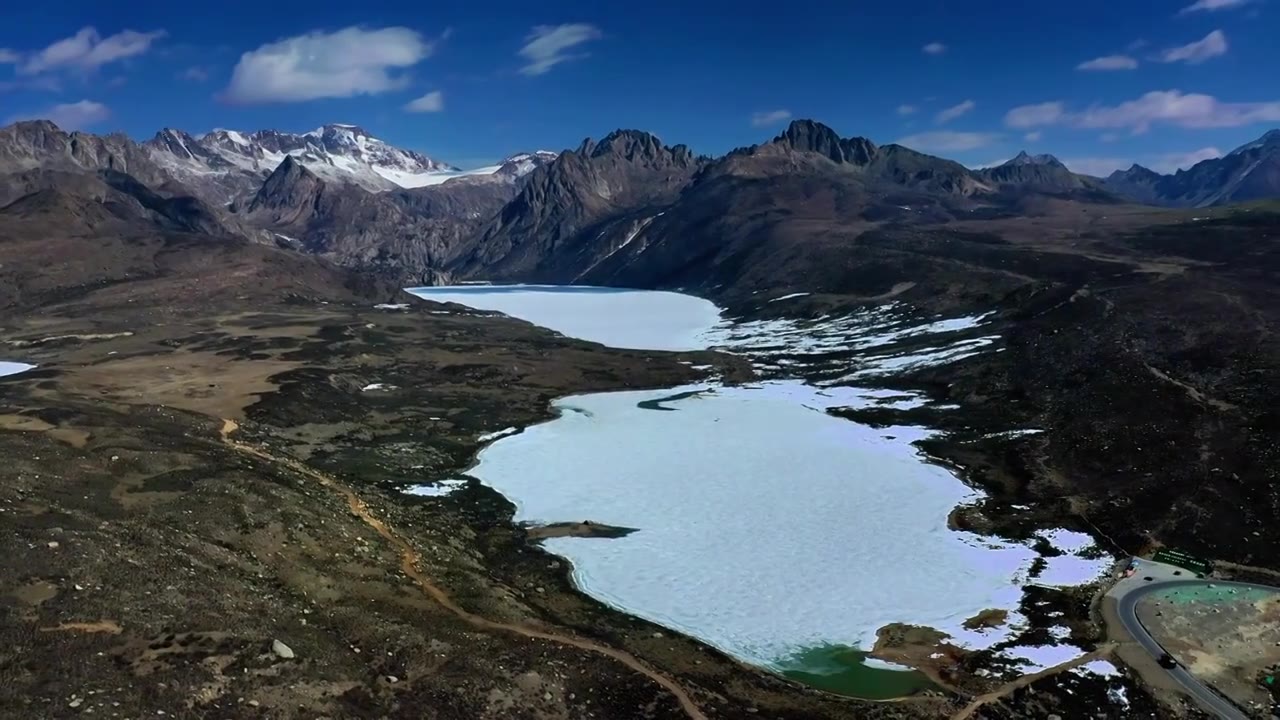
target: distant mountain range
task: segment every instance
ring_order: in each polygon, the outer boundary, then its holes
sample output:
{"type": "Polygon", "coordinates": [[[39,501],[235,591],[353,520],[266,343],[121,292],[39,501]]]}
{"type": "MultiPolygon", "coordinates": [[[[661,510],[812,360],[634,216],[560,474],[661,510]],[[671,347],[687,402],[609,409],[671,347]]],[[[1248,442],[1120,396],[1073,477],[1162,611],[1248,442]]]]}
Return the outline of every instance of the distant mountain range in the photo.
{"type": "Polygon", "coordinates": [[[1127,170],[1114,172],[1103,182],[1108,190],[1137,202],[1174,207],[1206,207],[1280,197],[1280,130],[1272,130],[1256,140],[1240,147],[1223,157],[1203,161],[1186,170],[1180,170],[1171,175],[1163,175],[1136,164],[1127,170]]]}
{"type": "Polygon", "coordinates": [[[305,133],[296,134],[269,130],[248,133],[219,129],[200,136],[192,136],[180,130],[166,128],[141,145],[153,161],[181,181],[206,195],[230,202],[256,192],[266,177],[288,156],[323,179],[349,183],[373,192],[438,185],[456,177],[471,175],[489,175],[504,169],[508,176],[519,176],[554,158],[556,154],[544,151],[515,156],[496,165],[467,172],[419,153],[394,147],[354,125],[330,124],[305,133]]]}
{"type": "MultiPolygon", "coordinates": [[[[822,257],[825,244],[882,227],[934,226],[973,219],[1035,215],[1062,203],[1140,203],[1175,206],[1222,204],[1280,195],[1280,132],[1272,132],[1222,158],[1165,177],[1138,166],[1103,179],[1073,173],[1054,156],[1021,154],[998,166],[976,170],[896,144],[880,145],[861,137],[843,138],[822,123],[799,119],[772,140],[715,157],[700,156],[640,130],[620,130],[567,151],[520,153],[492,166],[467,171],[389,144],[352,125],[331,124],[306,133],[215,131],[199,136],[168,128],[142,144],[118,134],[65,133],[47,121],[22,122],[0,129],[0,207],[49,188],[136,207],[132,215],[164,227],[242,237],[318,255],[349,266],[371,268],[406,282],[432,282],[453,277],[656,286],[739,282],[744,273],[768,271],[803,254],[822,257]],[[94,176],[95,182],[71,181],[79,173],[94,176]]],[[[827,272],[804,261],[805,271],[827,272]]]]}

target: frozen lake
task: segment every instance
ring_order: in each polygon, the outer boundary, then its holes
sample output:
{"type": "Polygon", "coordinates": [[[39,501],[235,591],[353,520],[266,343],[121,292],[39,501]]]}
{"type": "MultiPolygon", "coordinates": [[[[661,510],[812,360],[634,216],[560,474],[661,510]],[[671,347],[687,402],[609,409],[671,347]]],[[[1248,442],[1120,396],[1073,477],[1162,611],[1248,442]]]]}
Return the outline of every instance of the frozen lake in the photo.
{"type": "Polygon", "coordinates": [[[478,309],[497,311],[556,331],[566,336],[584,339],[617,348],[686,351],[706,348],[705,332],[720,321],[720,312],[716,305],[704,299],[671,292],[552,286],[494,286],[472,285],[412,288],[408,291],[422,298],[439,302],[454,302],[478,309]]]}
{"type": "MultiPolygon", "coordinates": [[[[953,634],[958,645],[995,642],[962,628],[963,621],[991,608],[1016,610],[1037,553],[1028,546],[950,530],[946,522],[952,509],[978,497],[948,470],[924,461],[912,443],[930,434],[920,427],[873,428],[831,416],[826,409],[886,402],[924,402],[881,390],[812,385],[775,375],[774,379],[736,388],[709,383],[660,390],[582,395],[557,400],[558,419],[496,439],[484,449],[469,473],[516,504],[516,520],[541,523],[587,520],[639,530],[618,539],[554,538],[544,546],[573,562],[575,580],[584,591],[605,603],[700,639],[746,661],[807,678],[839,674],[830,659],[872,647],[876,630],[892,622],[925,625],[953,634]]],[[[681,350],[723,346],[772,364],[781,343],[791,332],[790,351],[885,345],[883,338],[917,331],[872,323],[820,324],[814,333],[797,327],[726,325],[713,303],[673,293],[575,288],[463,286],[412,290],[417,296],[502,312],[580,338],[618,347],[681,350]]],[[[948,333],[975,327],[979,319],[965,318],[918,331],[948,333]]],[[[866,687],[868,673],[905,674],[864,664],[854,687],[866,687]]]]}

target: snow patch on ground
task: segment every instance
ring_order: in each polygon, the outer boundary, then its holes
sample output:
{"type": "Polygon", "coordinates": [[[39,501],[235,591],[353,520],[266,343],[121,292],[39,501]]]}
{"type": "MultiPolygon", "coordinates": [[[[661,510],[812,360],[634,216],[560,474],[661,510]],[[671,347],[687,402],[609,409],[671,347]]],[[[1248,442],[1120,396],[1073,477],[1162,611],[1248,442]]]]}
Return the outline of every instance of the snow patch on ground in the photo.
{"type": "Polygon", "coordinates": [[[11,375],[27,371],[35,368],[37,366],[23,363],[7,361],[0,361],[0,377],[11,375]]]}
{"type": "Polygon", "coordinates": [[[383,383],[371,383],[361,388],[362,392],[379,391],[387,391],[397,389],[396,386],[383,383]]]}
{"type": "Polygon", "coordinates": [[[407,303],[383,303],[374,305],[374,309],[385,310],[406,310],[411,306],[407,303]]]}
{"type": "Polygon", "coordinates": [[[1110,662],[1105,660],[1094,660],[1085,663],[1073,669],[1073,672],[1080,674],[1091,674],[1103,677],[1119,677],[1121,674],[1118,668],[1110,662]]]}
{"type": "Polygon", "coordinates": [[[449,479],[439,481],[433,484],[427,484],[411,486],[402,491],[406,494],[425,497],[441,497],[446,496],[463,487],[467,484],[468,480],[459,478],[449,479]]]}
{"type": "Polygon", "coordinates": [[[1045,670],[1081,657],[1087,651],[1072,645],[1062,644],[1060,645],[1030,646],[1014,646],[1002,650],[1001,654],[1012,659],[1020,660],[1020,668],[1024,673],[1029,674],[1045,670]]]}
{"type": "Polygon", "coordinates": [[[807,292],[800,292],[796,293],[793,293],[769,300],[768,302],[771,303],[807,296],[811,294],[807,292]]]}
{"type": "MultiPolygon", "coordinates": [[[[1025,616],[1016,611],[1010,611],[1005,624],[999,627],[989,628],[968,629],[962,626],[947,631],[953,644],[973,651],[987,650],[1000,643],[1008,641],[1018,632],[1026,628],[1028,622],[1025,616]]],[[[1021,574],[1015,577],[1014,582],[1020,582],[1021,574]]]]}
{"type": "Polygon", "coordinates": [[[912,671],[914,668],[868,656],[862,659],[861,664],[868,667],[884,670],[901,671],[912,671]]]}
{"type": "Polygon", "coordinates": [[[520,432],[519,428],[513,427],[510,427],[497,431],[480,435],[477,439],[478,442],[483,443],[488,442],[520,432]]]}
{"type": "Polygon", "coordinates": [[[1092,537],[1083,533],[1062,529],[1052,529],[1039,532],[1037,536],[1047,541],[1063,555],[1045,557],[1046,566],[1032,582],[1039,585],[1055,587],[1077,586],[1093,583],[1107,574],[1115,561],[1109,554],[1099,551],[1092,537]]]}

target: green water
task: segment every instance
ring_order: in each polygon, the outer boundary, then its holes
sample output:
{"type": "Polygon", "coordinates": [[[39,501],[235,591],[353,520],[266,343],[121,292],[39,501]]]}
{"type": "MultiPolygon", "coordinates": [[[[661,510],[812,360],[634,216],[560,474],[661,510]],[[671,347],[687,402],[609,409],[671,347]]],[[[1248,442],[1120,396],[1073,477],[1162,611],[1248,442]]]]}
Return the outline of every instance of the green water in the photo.
{"type": "Polygon", "coordinates": [[[779,670],[786,677],[829,692],[866,699],[885,700],[908,696],[935,687],[925,675],[915,670],[901,671],[871,667],[862,663],[868,657],[866,652],[845,646],[825,645],[803,650],[779,663],[779,670]]]}

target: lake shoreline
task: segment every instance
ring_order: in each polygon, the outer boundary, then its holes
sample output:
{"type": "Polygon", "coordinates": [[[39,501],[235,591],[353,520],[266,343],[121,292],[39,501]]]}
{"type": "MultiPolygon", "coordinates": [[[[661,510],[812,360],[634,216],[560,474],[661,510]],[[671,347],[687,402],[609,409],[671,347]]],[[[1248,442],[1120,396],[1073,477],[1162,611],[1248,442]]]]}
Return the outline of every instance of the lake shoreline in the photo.
{"type": "MultiPolygon", "coordinates": [[[[880,409],[879,418],[882,420],[896,415],[898,417],[910,417],[915,420],[925,413],[932,415],[938,414],[927,410],[920,411],[909,415],[900,415],[904,411],[896,409],[880,409]]],[[[900,391],[908,390],[905,383],[901,382],[895,377],[889,382],[878,383],[873,380],[865,384],[873,388],[879,387],[887,390],[900,391]]],[[[951,470],[953,474],[960,474],[955,472],[957,469],[963,471],[963,467],[957,468],[954,463],[945,460],[940,456],[932,456],[921,450],[920,454],[925,457],[929,462],[941,464],[951,470]]],[[[574,570],[571,568],[568,572],[571,585],[579,592],[583,592],[580,586],[580,581],[573,578],[574,570]]],[[[624,606],[606,602],[605,605],[617,611],[627,613],[634,613],[624,606]]],[[[961,512],[965,506],[970,503],[966,503],[961,505],[957,505],[953,510],[953,514],[961,512]]],[[[473,470],[478,459],[484,452],[482,449],[481,453],[477,453],[477,460],[474,460],[468,471],[468,474],[473,470]]],[[[521,432],[527,432],[534,425],[522,428],[521,432]]],[[[915,388],[912,388],[908,391],[914,394],[919,391],[915,388]]],[[[652,409],[671,409],[662,407],[653,407],[652,409]]],[[[556,421],[554,417],[546,422],[554,422],[556,421]]],[[[589,597],[593,597],[588,593],[583,593],[589,597]]],[[[957,415],[960,413],[953,413],[952,416],[957,415]]],[[[545,422],[536,425],[545,425],[545,422]]],[[[755,380],[759,383],[759,377],[755,380]]],[[[1031,626],[1030,630],[1036,629],[1031,626]]],[[[555,556],[555,552],[550,554],[555,556]]]]}

